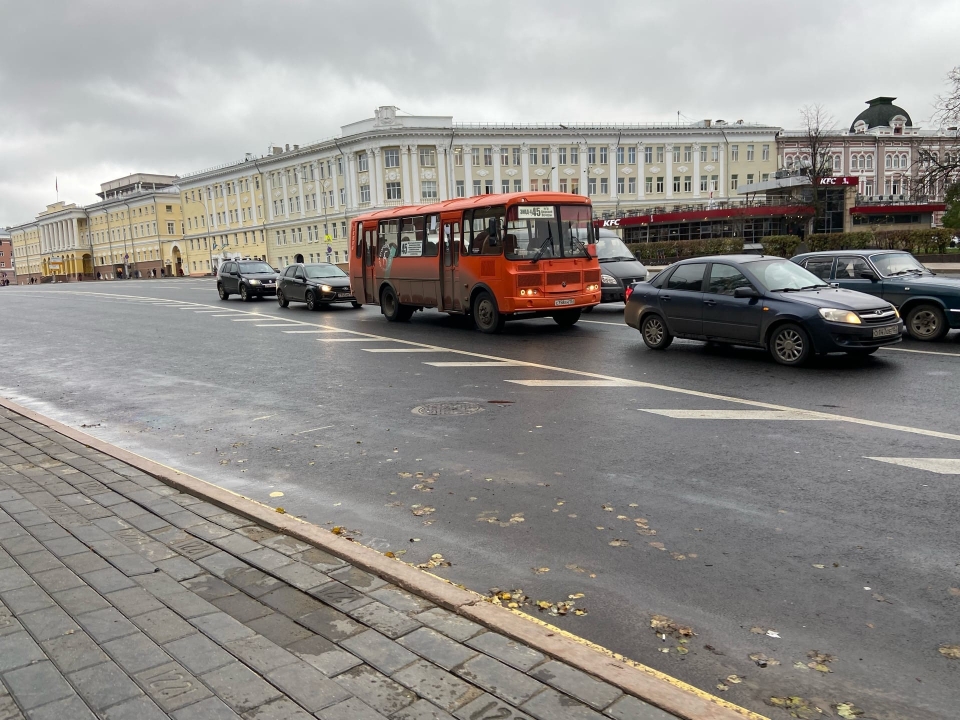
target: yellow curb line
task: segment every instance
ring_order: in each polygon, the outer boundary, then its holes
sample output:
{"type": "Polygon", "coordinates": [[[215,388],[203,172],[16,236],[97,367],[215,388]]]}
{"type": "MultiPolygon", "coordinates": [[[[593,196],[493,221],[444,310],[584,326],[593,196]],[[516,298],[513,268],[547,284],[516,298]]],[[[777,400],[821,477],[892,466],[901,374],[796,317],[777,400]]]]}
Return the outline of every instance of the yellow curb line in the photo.
{"type": "Polygon", "coordinates": [[[0,406],[45,426],[73,440],[131,466],[167,484],[242,516],[316,546],[462,616],[530,646],[546,655],[565,662],[659,708],[686,720],[770,720],[764,716],[741,707],[522,612],[497,606],[478,593],[464,589],[443,578],[418,569],[397,559],[391,560],[375,550],[338,536],[307,521],[285,513],[279,513],[268,505],[213,484],[119,447],[35,412],[1,396],[0,406]]]}

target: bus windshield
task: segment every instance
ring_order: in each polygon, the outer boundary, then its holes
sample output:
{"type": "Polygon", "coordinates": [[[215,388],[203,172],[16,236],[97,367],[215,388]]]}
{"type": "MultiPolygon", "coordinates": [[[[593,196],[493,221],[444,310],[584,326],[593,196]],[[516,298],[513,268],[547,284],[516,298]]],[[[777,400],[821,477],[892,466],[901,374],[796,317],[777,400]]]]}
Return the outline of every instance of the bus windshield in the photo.
{"type": "Polygon", "coordinates": [[[587,257],[586,245],[588,241],[592,220],[590,207],[581,205],[519,205],[509,208],[504,239],[504,248],[506,259],[534,261],[544,258],[556,258],[587,257]]]}

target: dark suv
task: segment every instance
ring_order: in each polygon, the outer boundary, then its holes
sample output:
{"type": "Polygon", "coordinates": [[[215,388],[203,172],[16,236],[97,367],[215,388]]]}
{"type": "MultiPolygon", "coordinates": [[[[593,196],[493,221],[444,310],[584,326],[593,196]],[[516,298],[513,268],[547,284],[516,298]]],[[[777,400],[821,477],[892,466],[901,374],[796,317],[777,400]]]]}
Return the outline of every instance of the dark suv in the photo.
{"type": "Polygon", "coordinates": [[[247,260],[239,261],[225,261],[221,266],[218,274],[217,287],[221,300],[227,300],[231,294],[239,294],[242,300],[247,301],[265,296],[276,296],[278,272],[265,261],[247,260]]]}

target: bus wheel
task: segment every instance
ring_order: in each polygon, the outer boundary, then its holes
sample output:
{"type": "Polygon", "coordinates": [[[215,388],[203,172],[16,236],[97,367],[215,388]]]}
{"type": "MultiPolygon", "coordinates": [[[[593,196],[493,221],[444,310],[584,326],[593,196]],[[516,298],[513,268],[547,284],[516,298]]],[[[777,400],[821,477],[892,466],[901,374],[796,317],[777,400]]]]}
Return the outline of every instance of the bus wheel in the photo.
{"type": "Polygon", "coordinates": [[[404,322],[409,320],[413,313],[413,309],[407,306],[401,304],[395,290],[391,287],[387,285],[382,292],[381,297],[381,311],[388,321],[393,322],[404,322]]]}
{"type": "Polygon", "coordinates": [[[475,324],[478,330],[484,333],[491,334],[498,333],[502,331],[505,324],[505,318],[499,311],[495,300],[489,292],[485,291],[481,291],[476,297],[473,304],[472,312],[475,324]]]}
{"type": "Polygon", "coordinates": [[[577,323],[581,315],[581,311],[580,307],[575,309],[561,311],[553,314],[553,317],[556,323],[562,327],[570,327],[577,323]]]}

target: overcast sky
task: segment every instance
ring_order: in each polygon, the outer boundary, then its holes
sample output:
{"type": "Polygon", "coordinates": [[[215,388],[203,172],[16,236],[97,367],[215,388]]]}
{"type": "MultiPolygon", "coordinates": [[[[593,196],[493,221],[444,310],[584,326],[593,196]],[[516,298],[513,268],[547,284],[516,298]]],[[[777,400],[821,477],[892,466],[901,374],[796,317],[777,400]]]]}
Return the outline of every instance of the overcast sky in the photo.
{"type": "Polygon", "coordinates": [[[55,176],[62,200],[84,204],[94,201],[101,182],[132,172],[183,173],[242,158],[245,152],[264,153],[270,144],[305,144],[338,134],[341,125],[372,116],[374,107],[392,104],[409,113],[453,115],[455,121],[638,122],[712,118],[797,127],[801,105],[820,103],[846,127],[870,97],[891,94],[919,125],[931,116],[933,98],[945,89],[945,74],[960,62],[960,2],[953,0],[914,2],[807,0],[801,3],[686,1],[488,1],[426,0],[262,1],[0,0],[0,227],[28,222],[55,198],[55,176]]]}

